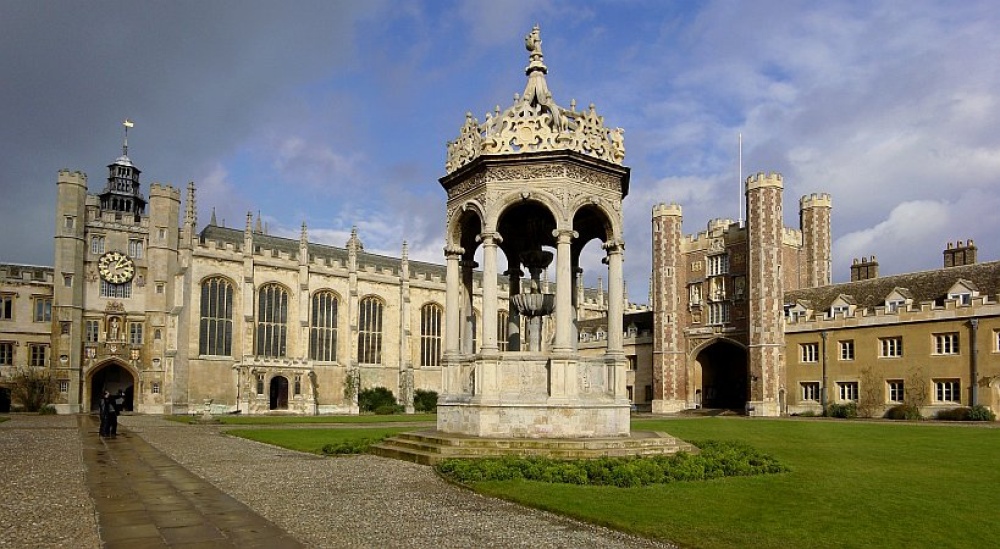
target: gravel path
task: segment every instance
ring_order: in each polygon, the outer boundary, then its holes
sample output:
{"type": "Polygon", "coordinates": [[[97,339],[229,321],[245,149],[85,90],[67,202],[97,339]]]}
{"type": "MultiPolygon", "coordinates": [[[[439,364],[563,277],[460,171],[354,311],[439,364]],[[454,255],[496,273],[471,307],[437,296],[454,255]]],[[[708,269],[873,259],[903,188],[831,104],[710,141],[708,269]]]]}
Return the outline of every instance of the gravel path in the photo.
{"type": "Polygon", "coordinates": [[[56,548],[60,547],[87,549],[101,547],[95,509],[87,488],[77,416],[42,416],[13,414],[10,421],[0,423],[0,484],[2,491],[0,498],[0,548],[56,548]]]}
{"type": "Polygon", "coordinates": [[[538,549],[561,548],[630,548],[671,546],[635,537],[479,495],[442,481],[429,467],[371,456],[323,458],[222,435],[218,426],[183,425],[148,416],[121,417],[121,423],[173,459],[281,527],[308,546],[320,548],[357,548],[496,547],[538,549]]]}

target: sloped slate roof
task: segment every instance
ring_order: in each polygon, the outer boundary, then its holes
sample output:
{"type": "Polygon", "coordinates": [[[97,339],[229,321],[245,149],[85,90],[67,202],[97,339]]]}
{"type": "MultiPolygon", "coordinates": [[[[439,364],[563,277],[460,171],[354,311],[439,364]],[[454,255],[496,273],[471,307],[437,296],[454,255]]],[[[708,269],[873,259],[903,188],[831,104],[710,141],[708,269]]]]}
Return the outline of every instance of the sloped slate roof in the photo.
{"type": "MultiPolygon", "coordinates": [[[[637,327],[640,333],[644,331],[652,331],[653,327],[653,311],[639,311],[637,312],[626,312],[623,316],[623,327],[627,328],[629,325],[634,323],[637,327]]],[[[601,317],[578,321],[578,327],[581,332],[586,331],[590,333],[596,332],[598,328],[603,328],[606,332],[608,323],[606,315],[601,317]]]]}
{"type": "Polygon", "coordinates": [[[960,279],[968,280],[977,286],[981,295],[996,296],[1000,291],[1000,260],[984,263],[888,276],[865,280],[784,292],[784,302],[788,305],[800,300],[812,302],[813,310],[820,311],[828,310],[835,299],[842,294],[851,295],[859,307],[868,308],[884,305],[885,299],[896,287],[907,289],[915,304],[929,301],[940,302],[946,297],[950,288],[960,279]]]}

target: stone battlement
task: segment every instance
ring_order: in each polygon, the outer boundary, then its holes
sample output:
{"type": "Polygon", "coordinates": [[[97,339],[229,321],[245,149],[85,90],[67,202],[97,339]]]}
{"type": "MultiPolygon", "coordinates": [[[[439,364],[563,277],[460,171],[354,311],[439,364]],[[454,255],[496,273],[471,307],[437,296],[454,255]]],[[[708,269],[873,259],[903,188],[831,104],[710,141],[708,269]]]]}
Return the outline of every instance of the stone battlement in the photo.
{"type": "Polygon", "coordinates": [[[653,217],[673,216],[682,217],[682,209],[681,205],[674,203],[667,204],[663,203],[659,203],[653,207],[652,214],[653,217]]]}
{"type": "Polygon", "coordinates": [[[773,172],[766,173],[762,172],[758,172],[757,174],[751,175],[746,179],[746,189],[747,191],[758,188],[767,187],[774,187],[783,188],[783,179],[781,173],[773,172]]]}
{"type": "Polygon", "coordinates": [[[909,323],[946,318],[971,317],[1000,314],[999,296],[981,296],[973,296],[969,305],[962,305],[958,299],[945,299],[943,304],[939,305],[933,301],[925,301],[911,304],[893,311],[884,306],[866,307],[851,307],[851,311],[830,316],[828,311],[808,310],[805,317],[793,318],[785,317],[785,329],[787,333],[805,332],[841,328],[848,326],[870,326],[909,323]]]}
{"type": "Polygon", "coordinates": [[[58,173],[58,184],[68,183],[86,186],[87,184],[87,174],[78,170],[73,171],[63,168],[58,173]]]}
{"type": "Polygon", "coordinates": [[[180,202],[180,189],[179,189],[167,184],[153,183],[150,187],[149,195],[151,200],[154,197],[163,197],[180,202]]]}
{"type": "Polygon", "coordinates": [[[800,200],[800,208],[805,209],[823,207],[828,208],[832,208],[832,200],[830,194],[826,193],[814,193],[812,194],[803,196],[800,200]]]}

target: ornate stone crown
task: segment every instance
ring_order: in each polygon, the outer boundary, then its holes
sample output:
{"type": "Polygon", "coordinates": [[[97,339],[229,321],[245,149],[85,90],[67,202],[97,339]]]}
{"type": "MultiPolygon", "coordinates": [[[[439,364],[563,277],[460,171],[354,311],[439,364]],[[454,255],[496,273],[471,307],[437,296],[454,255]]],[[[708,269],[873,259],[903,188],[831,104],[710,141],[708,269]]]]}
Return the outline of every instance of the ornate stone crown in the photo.
{"type": "Polygon", "coordinates": [[[501,155],[540,151],[570,150],[621,165],[625,157],[624,130],[620,128],[610,129],[605,127],[603,117],[597,115],[593,104],[585,111],[577,112],[575,101],[571,102],[571,109],[564,109],[555,103],[545,81],[546,67],[543,62],[539,28],[537,24],[525,38],[525,46],[529,53],[529,64],[525,70],[528,80],[523,96],[515,95],[513,106],[502,112],[497,107],[493,113],[487,113],[482,124],[468,112],[458,139],[447,143],[446,172],[452,173],[481,155],[501,155]]]}

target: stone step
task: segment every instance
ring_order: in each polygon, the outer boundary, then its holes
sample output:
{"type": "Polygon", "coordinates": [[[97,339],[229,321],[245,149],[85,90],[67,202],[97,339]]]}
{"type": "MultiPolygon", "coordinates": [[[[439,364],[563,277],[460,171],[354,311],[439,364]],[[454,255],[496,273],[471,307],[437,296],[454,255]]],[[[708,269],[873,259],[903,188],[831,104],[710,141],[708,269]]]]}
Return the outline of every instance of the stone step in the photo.
{"type": "Polygon", "coordinates": [[[594,439],[489,439],[433,432],[412,432],[395,435],[372,447],[376,455],[431,465],[450,458],[467,458],[496,457],[509,455],[542,456],[557,459],[590,459],[604,457],[645,456],[652,455],[671,454],[683,451],[694,453],[698,451],[696,447],[664,433],[636,433],[633,437],[594,439]]]}

